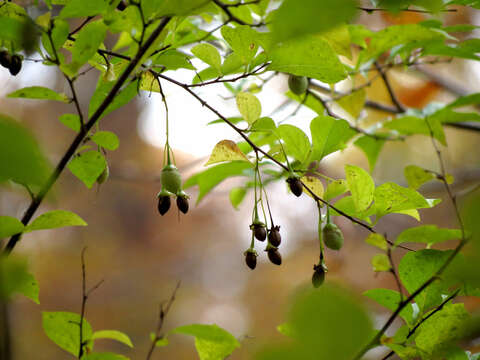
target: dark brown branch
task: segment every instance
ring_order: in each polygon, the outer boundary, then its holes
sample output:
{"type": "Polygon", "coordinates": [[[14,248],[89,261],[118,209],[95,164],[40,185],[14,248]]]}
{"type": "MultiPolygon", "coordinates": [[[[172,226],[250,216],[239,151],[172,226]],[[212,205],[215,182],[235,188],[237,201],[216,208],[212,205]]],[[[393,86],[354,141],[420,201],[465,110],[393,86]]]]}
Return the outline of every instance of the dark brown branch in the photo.
{"type": "MultiPolygon", "coordinates": [[[[41,189],[35,198],[30,204],[22,218],[22,224],[27,225],[42,202],[44,198],[56,181],[66,166],[70,159],[75,153],[77,148],[83,141],[88,132],[99,119],[106,109],[114,99],[122,87],[139,63],[142,57],[156,40],[171,18],[166,16],[139,49],[135,57],[129,64],[112,88],[104,100],[85,125],[84,129],[80,131],[71,144],[49,178],[46,183],[41,189]]],[[[20,238],[22,234],[16,234],[11,237],[4,250],[7,255],[13,250],[20,238]]]]}
{"type": "MultiPolygon", "coordinates": [[[[358,10],[360,10],[364,11],[368,13],[379,12],[389,12],[392,11],[386,8],[373,8],[361,7],[357,7],[358,10]]],[[[418,9],[402,8],[404,9],[399,9],[399,11],[404,12],[408,12],[421,13],[430,14],[433,12],[431,11],[418,9]]],[[[457,9],[443,9],[439,11],[442,12],[457,12],[457,9]]]]}
{"type": "Polygon", "coordinates": [[[74,103],[79,117],[81,128],[83,129],[85,125],[84,122],[83,114],[81,110],[80,104],[76,93],[74,85],[74,81],[68,77],[66,74],[65,77],[70,87],[72,95],[72,100],[74,103]]]}
{"type": "Polygon", "coordinates": [[[374,64],[384,83],[386,87],[393,104],[394,104],[398,111],[402,113],[406,110],[404,106],[401,104],[396,95],[393,89],[389,80],[388,80],[386,72],[381,68],[378,62],[375,62],[374,64]]]}
{"type": "Polygon", "coordinates": [[[243,25],[247,25],[253,27],[258,27],[263,26],[266,24],[261,22],[257,24],[249,24],[235,16],[231,11],[229,5],[225,4],[219,0],[212,0],[217,6],[221,8],[223,12],[227,15],[228,19],[228,21],[232,21],[237,23],[238,24],[243,25]]]}
{"type": "Polygon", "coordinates": [[[80,25],[71,32],[70,31],[69,36],[71,36],[75,34],[81,30],[87,23],[95,17],[96,16],[88,16],[80,25]]]}

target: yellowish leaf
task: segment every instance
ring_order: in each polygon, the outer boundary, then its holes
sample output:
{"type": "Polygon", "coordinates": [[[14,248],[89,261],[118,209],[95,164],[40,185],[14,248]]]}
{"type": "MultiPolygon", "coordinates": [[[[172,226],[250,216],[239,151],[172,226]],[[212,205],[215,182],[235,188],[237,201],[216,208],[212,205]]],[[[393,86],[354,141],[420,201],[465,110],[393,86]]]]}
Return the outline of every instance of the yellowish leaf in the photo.
{"type": "MultiPolygon", "coordinates": [[[[318,178],[311,176],[304,176],[300,179],[304,184],[304,185],[310,189],[314,194],[320,198],[323,198],[324,192],[324,188],[322,182],[318,178]]],[[[308,191],[304,191],[310,196],[313,197],[308,191]]]]}
{"type": "Polygon", "coordinates": [[[251,125],[260,117],[261,113],[261,104],[259,100],[251,93],[241,92],[236,96],[236,100],[237,106],[245,121],[250,125],[251,125]]]}
{"type": "Polygon", "coordinates": [[[205,166],[216,163],[227,161],[233,161],[237,160],[250,162],[245,155],[239,148],[236,143],[230,140],[223,140],[217,143],[212,152],[208,161],[205,166]]]}

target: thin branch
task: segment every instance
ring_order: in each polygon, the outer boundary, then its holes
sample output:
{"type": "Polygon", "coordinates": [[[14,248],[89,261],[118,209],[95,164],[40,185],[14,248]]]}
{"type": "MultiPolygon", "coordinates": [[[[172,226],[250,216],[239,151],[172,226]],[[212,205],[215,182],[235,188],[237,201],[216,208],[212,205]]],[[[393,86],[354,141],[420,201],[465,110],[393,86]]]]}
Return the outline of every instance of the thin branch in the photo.
{"type": "Polygon", "coordinates": [[[86,24],[96,16],[88,16],[80,25],[71,32],[70,31],[69,36],[71,36],[73,35],[82,29],[86,24]]]}
{"type": "MultiPolygon", "coordinates": [[[[158,37],[172,17],[165,17],[137,52],[136,56],[132,60],[124,71],[120,76],[104,100],[85,125],[84,129],[79,132],[65,153],[46,183],[41,189],[35,198],[30,204],[22,218],[22,224],[27,225],[42,202],[44,198],[56,181],[66,166],[70,159],[75,153],[77,148],[82,142],[89,131],[99,119],[118,93],[131,74],[140,62],[141,59],[158,37]]],[[[7,255],[13,250],[20,238],[22,234],[16,234],[11,237],[4,250],[7,255]]]]}
{"type": "MultiPolygon", "coordinates": [[[[387,250],[387,255],[389,259],[389,261],[392,267],[391,267],[390,271],[394,278],[400,295],[401,302],[404,298],[403,290],[398,273],[395,269],[395,267],[392,255],[392,249],[390,245],[387,250]]],[[[387,239],[386,234],[384,236],[386,240],[387,239]]]]}
{"type": "Polygon", "coordinates": [[[399,112],[405,112],[405,107],[401,104],[396,95],[392,87],[390,82],[387,77],[386,72],[382,69],[377,61],[375,61],[374,64],[384,83],[386,87],[392,101],[392,102],[396,107],[399,112]]]}
{"type": "Polygon", "coordinates": [[[249,0],[251,1],[246,1],[242,2],[240,1],[236,3],[226,4],[224,5],[227,7],[237,7],[247,5],[256,4],[260,3],[260,0],[249,0]]]}
{"type": "Polygon", "coordinates": [[[232,21],[237,23],[241,25],[247,25],[253,27],[258,27],[263,26],[266,24],[262,22],[261,22],[257,24],[249,24],[235,16],[231,11],[229,6],[228,6],[219,0],[212,0],[217,6],[221,8],[223,12],[227,15],[229,21],[232,21]]]}
{"type": "MultiPolygon", "coordinates": [[[[386,8],[373,8],[361,7],[357,7],[358,10],[360,10],[364,11],[368,13],[379,12],[391,12],[391,10],[386,8]]],[[[434,12],[426,10],[417,9],[403,8],[404,9],[400,9],[397,11],[405,12],[422,13],[429,14],[434,13],[434,12]]],[[[457,12],[457,9],[443,9],[439,11],[442,12],[457,12]]]]}
{"type": "Polygon", "coordinates": [[[157,325],[154,338],[153,337],[151,345],[147,354],[146,360],[150,360],[156,346],[156,344],[159,340],[163,339],[162,329],[164,324],[165,319],[172,305],[175,300],[176,294],[180,286],[180,280],[176,286],[170,298],[167,302],[165,308],[163,303],[161,303],[160,306],[159,316],[157,325]]]}
{"type": "Polygon", "coordinates": [[[268,61],[250,72],[247,72],[233,78],[227,79],[223,79],[220,77],[213,80],[203,82],[195,84],[186,84],[186,86],[191,87],[199,87],[218,83],[229,82],[235,82],[239,80],[259,73],[259,72],[270,64],[268,61]]]}
{"type": "Polygon", "coordinates": [[[84,123],[84,119],[83,114],[81,110],[80,104],[75,90],[74,83],[74,82],[69,76],[65,75],[65,77],[70,87],[72,95],[72,101],[74,102],[79,118],[81,127],[83,130],[85,125],[84,123]]]}

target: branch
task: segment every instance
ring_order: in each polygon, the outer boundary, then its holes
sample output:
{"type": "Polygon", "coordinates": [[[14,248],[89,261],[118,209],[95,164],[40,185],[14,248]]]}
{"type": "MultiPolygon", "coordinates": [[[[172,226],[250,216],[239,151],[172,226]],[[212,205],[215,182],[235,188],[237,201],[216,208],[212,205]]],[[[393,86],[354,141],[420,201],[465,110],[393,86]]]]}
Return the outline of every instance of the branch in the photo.
{"type": "MultiPolygon", "coordinates": [[[[386,8],[375,8],[357,7],[358,10],[360,10],[364,11],[368,13],[379,12],[391,12],[391,10],[386,8]]],[[[404,8],[397,11],[406,12],[423,13],[428,14],[432,14],[433,12],[432,11],[416,9],[404,8]]],[[[442,12],[457,12],[457,9],[443,9],[439,11],[442,12]]]]}
{"type": "MultiPolygon", "coordinates": [[[[121,75],[99,107],[74,139],[64,155],[49,178],[46,183],[41,189],[35,198],[31,202],[22,218],[22,224],[27,225],[42,202],[44,198],[56,181],[66,166],[70,159],[75,153],[77,148],[81,144],[88,132],[94,125],[98,121],[100,117],[113,100],[125,82],[140,62],[141,59],[158,37],[169,21],[172,17],[165,17],[149,37],[144,44],[140,47],[135,56],[121,75]]],[[[22,235],[18,234],[11,237],[4,250],[7,255],[13,250],[22,235]]]]}
{"type": "Polygon", "coordinates": [[[392,87],[390,82],[387,77],[386,72],[382,69],[377,61],[376,60],[374,64],[384,83],[386,87],[392,101],[392,102],[396,107],[398,111],[402,113],[406,110],[404,106],[400,103],[392,87]]]}
{"type": "Polygon", "coordinates": [[[232,21],[237,23],[241,25],[247,25],[253,27],[258,27],[263,26],[266,24],[262,22],[255,24],[250,24],[240,19],[233,14],[230,9],[231,6],[229,6],[225,4],[219,0],[212,0],[217,6],[221,8],[223,12],[227,15],[228,19],[228,21],[232,21]]]}

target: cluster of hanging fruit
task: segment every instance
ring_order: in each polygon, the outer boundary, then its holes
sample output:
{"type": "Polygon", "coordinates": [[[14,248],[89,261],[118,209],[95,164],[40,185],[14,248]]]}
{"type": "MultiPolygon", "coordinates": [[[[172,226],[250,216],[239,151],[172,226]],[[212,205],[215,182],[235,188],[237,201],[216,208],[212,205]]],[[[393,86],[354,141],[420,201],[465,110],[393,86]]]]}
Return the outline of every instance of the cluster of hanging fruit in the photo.
{"type": "Polygon", "coordinates": [[[17,54],[12,55],[8,52],[5,50],[1,50],[0,53],[0,65],[8,69],[11,75],[15,76],[20,72],[22,65],[22,56],[17,54]]]}
{"type": "Polygon", "coordinates": [[[181,176],[176,166],[169,162],[162,170],[161,175],[161,190],[158,194],[158,211],[162,216],[166,214],[170,208],[171,204],[171,197],[176,197],[176,203],[178,208],[182,213],[186,214],[189,208],[188,195],[182,190],[182,181],[181,176]]]}
{"type": "MultiPolygon", "coordinates": [[[[255,239],[262,242],[267,241],[267,245],[265,250],[271,263],[277,265],[281,265],[282,261],[281,253],[277,250],[281,243],[280,226],[276,226],[272,224],[271,228],[267,231],[266,225],[262,222],[260,222],[257,217],[250,226],[250,230],[252,231],[252,244],[255,239]]],[[[244,252],[245,260],[248,267],[252,270],[256,268],[258,254],[257,253],[252,246],[244,252]]]]}

